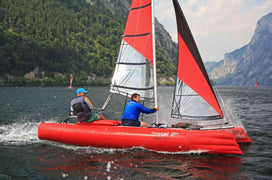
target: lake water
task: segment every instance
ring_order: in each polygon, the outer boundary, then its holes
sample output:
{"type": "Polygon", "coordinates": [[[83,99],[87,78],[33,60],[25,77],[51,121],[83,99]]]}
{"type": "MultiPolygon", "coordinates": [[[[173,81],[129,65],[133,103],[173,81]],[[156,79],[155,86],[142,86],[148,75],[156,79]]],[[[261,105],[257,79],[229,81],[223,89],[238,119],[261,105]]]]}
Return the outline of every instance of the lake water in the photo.
{"type": "MultiPolygon", "coordinates": [[[[57,122],[69,116],[69,102],[75,95],[75,91],[64,87],[0,87],[0,179],[84,179],[180,179],[272,179],[272,87],[265,87],[256,89],[252,87],[217,87],[224,102],[225,110],[235,119],[243,124],[253,142],[249,145],[240,145],[245,155],[217,155],[195,154],[163,154],[138,148],[121,150],[81,147],[39,140],[37,136],[37,130],[40,122],[57,122]]],[[[170,114],[173,87],[159,87],[160,113],[165,116],[170,114]]],[[[114,96],[104,113],[108,119],[120,119],[125,99],[119,96],[114,96]]],[[[109,87],[90,87],[88,96],[96,107],[102,106],[108,94],[109,87]]]]}

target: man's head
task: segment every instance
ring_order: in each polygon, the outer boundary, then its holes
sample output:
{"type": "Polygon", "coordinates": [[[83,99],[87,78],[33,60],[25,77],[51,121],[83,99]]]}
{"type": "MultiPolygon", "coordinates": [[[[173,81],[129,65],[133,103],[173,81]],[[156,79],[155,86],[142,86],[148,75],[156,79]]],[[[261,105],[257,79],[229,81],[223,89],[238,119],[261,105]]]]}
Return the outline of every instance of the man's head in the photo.
{"type": "Polygon", "coordinates": [[[89,91],[84,90],[86,89],[81,88],[77,89],[76,93],[77,95],[78,96],[84,96],[89,93],[87,92],[89,91]]]}
{"type": "Polygon", "coordinates": [[[137,102],[141,101],[140,100],[140,95],[138,93],[134,93],[133,95],[132,93],[131,100],[133,100],[137,102]]]}

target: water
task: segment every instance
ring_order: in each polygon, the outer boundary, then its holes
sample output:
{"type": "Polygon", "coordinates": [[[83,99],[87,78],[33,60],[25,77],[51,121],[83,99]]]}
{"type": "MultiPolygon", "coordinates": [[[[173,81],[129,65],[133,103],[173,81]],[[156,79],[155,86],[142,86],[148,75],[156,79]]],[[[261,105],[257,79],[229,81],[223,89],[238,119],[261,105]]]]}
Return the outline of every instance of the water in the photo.
{"type": "MultiPolygon", "coordinates": [[[[37,130],[40,122],[56,122],[60,121],[69,115],[69,102],[75,95],[75,90],[71,90],[64,87],[0,87],[0,179],[80,179],[84,180],[91,179],[209,179],[272,179],[272,140],[272,88],[218,87],[224,103],[224,107],[234,118],[242,122],[253,142],[249,145],[240,145],[245,155],[212,155],[183,153],[185,154],[163,154],[139,148],[121,150],[81,147],[39,140],[37,136],[37,130]]],[[[173,87],[159,87],[160,111],[164,116],[170,114],[169,110],[171,106],[173,87]],[[163,101],[162,97],[167,97],[163,101]]],[[[108,119],[120,119],[124,104],[124,98],[114,96],[104,114],[108,119]]],[[[90,87],[88,96],[96,107],[101,107],[108,94],[108,87],[90,87]]]]}

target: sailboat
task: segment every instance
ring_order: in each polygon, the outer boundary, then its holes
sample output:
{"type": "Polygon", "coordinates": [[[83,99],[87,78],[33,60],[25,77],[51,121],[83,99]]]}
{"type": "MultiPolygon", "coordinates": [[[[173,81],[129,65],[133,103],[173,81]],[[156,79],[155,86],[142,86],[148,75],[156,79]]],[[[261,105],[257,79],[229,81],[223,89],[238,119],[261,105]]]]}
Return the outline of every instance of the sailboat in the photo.
{"type": "MultiPolygon", "coordinates": [[[[159,114],[156,113],[154,128],[148,128],[121,126],[120,121],[112,120],[100,120],[89,123],[64,124],[58,123],[40,123],[37,136],[41,139],[82,146],[89,146],[103,148],[115,148],[120,149],[138,147],[159,152],[172,152],[177,153],[192,152],[196,152],[216,154],[244,154],[237,143],[249,143],[251,140],[243,127],[237,127],[231,124],[225,119],[222,111],[204,66],[199,52],[181,8],[177,0],[173,0],[174,9],[177,21],[179,51],[177,77],[173,100],[171,115],[167,121],[162,123],[159,114]]],[[[111,93],[102,109],[104,109],[112,94],[117,94],[125,96],[129,96],[136,92],[140,95],[142,101],[154,102],[155,107],[158,106],[155,35],[154,0],[133,0],[130,8],[126,26],[124,32],[116,65],[110,89],[111,93]]]]}
{"type": "Polygon", "coordinates": [[[71,74],[70,78],[71,76],[70,81],[70,86],[67,87],[67,89],[73,89],[72,85],[73,81],[73,76],[71,74]]]}
{"type": "Polygon", "coordinates": [[[258,85],[257,81],[255,81],[255,88],[259,88],[259,83],[258,85]]]}

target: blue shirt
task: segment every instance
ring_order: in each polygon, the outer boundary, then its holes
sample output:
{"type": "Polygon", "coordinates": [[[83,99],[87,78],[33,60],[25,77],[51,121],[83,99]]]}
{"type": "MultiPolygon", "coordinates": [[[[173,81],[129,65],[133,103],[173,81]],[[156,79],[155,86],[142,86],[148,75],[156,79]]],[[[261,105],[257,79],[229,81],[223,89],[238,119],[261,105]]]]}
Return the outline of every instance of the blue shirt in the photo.
{"type": "Polygon", "coordinates": [[[126,104],[124,112],[122,116],[122,120],[123,119],[138,120],[139,117],[141,112],[144,113],[148,114],[153,113],[157,112],[156,111],[155,109],[153,110],[152,108],[152,110],[145,107],[141,104],[133,100],[131,100],[126,104]]]}

